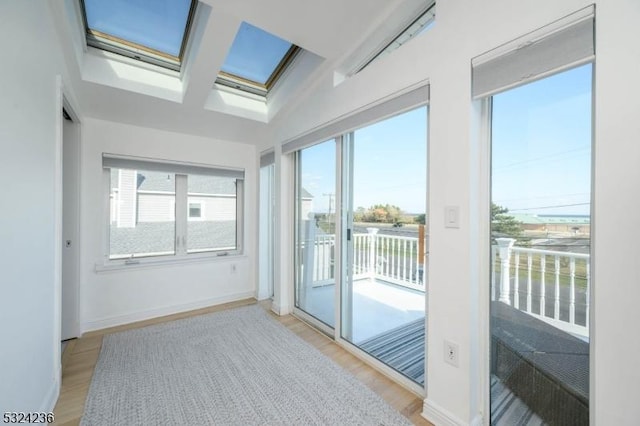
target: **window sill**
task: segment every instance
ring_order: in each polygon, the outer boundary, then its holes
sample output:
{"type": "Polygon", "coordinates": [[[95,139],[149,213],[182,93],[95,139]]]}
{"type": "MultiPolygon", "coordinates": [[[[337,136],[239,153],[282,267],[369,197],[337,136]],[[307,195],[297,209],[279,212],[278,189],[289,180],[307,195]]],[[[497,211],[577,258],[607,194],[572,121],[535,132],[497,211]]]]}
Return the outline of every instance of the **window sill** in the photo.
{"type": "Polygon", "coordinates": [[[125,263],[125,261],[113,261],[103,264],[95,264],[95,273],[103,273],[130,270],[147,269],[151,268],[168,267],[179,265],[192,264],[211,262],[215,263],[227,261],[235,261],[248,258],[242,252],[232,253],[223,255],[207,253],[196,253],[188,255],[178,256],[173,256],[170,258],[145,258],[135,259],[134,262],[125,263]]]}

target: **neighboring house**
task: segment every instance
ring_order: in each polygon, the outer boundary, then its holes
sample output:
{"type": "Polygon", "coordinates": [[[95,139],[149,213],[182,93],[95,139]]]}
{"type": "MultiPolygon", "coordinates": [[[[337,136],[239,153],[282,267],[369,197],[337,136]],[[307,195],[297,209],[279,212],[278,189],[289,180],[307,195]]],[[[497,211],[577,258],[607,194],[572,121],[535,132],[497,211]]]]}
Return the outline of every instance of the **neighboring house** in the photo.
{"type": "Polygon", "coordinates": [[[301,208],[300,217],[304,219],[309,218],[309,213],[316,213],[313,204],[313,198],[315,197],[304,188],[301,188],[301,192],[300,197],[302,201],[301,204],[301,208]]]}
{"type": "MultiPolygon", "coordinates": [[[[111,183],[110,220],[113,226],[120,228],[136,227],[139,223],[158,222],[171,222],[175,220],[175,175],[165,173],[119,169],[114,169],[111,174],[111,183]]],[[[234,179],[191,175],[188,179],[188,220],[193,221],[236,221],[236,188],[234,179]]]]}
{"type": "MultiPolygon", "coordinates": [[[[112,169],[111,175],[110,214],[110,258],[172,254],[175,250],[175,175],[160,172],[112,169]]],[[[210,176],[189,175],[187,180],[188,190],[188,237],[187,248],[189,252],[200,251],[236,249],[236,184],[234,179],[210,176]]]]}

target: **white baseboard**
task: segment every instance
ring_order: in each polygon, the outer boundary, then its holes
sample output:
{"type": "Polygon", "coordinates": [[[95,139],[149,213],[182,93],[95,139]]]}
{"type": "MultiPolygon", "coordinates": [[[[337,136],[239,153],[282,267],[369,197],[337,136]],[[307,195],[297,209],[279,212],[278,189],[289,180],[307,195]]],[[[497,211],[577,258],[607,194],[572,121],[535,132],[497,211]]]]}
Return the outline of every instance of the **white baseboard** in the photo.
{"type": "Polygon", "coordinates": [[[281,306],[274,301],[273,300],[271,310],[276,314],[280,316],[287,315],[292,313],[292,308],[288,305],[281,306]]]}
{"type": "MultiPolygon", "coordinates": [[[[467,424],[450,412],[427,398],[424,402],[422,416],[432,423],[436,426],[465,426],[467,424]]],[[[475,418],[473,423],[475,424],[475,418]]]]}
{"type": "Polygon", "coordinates": [[[255,291],[248,291],[239,293],[213,298],[182,304],[135,312],[127,314],[104,318],[83,323],[81,331],[83,333],[136,322],[155,318],[189,311],[250,298],[255,298],[255,291]]]}
{"type": "Polygon", "coordinates": [[[37,412],[42,412],[46,413],[53,412],[59,396],[60,391],[61,379],[60,374],[57,374],[56,377],[51,384],[50,388],[44,398],[40,408],[37,412]]]}
{"type": "Polygon", "coordinates": [[[259,301],[265,300],[270,298],[271,296],[266,291],[260,292],[260,290],[257,294],[256,299],[259,301]]]}
{"type": "Polygon", "coordinates": [[[280,313],[281,311],[280,306],[274,301],[272,301],[271,310],[273,312],[277,315],[281,315],[280,313]]]}

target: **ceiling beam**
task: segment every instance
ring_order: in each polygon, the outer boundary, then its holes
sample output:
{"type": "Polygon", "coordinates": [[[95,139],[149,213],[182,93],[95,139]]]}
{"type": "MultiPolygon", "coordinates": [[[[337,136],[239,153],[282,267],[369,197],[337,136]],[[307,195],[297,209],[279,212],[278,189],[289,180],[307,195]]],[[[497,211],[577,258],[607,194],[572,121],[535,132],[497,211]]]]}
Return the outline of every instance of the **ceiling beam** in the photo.
{"type": "Polygon", "coordinates": [[[200,3],[198,7],[184,66],[183,79],[184,94],[183,103],[186,107],[197,108],[203,108],[208,97],[214,85],[217,75],[223,64],[241,23],[241,20],[218,9],[214,11],[208,4],[200,3]]]}

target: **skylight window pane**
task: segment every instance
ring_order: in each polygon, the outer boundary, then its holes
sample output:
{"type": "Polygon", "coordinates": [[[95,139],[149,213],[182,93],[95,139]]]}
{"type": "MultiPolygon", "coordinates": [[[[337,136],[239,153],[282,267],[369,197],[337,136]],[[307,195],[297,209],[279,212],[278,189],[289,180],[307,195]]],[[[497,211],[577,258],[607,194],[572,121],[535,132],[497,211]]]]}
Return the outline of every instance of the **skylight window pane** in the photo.
{"type": "Polygon", "coordinates": [[[291,43],[247,23],[243,22],[240,27],[222,68],[222,72],[262,85],[267,84],[287,53],[292,47],[291,43]]]}
{"type": "Polygon", "coordinates": [[[175,58],[180,57],[192,3],[192,0],[84,0],[87,28],[91,33],[108,39],[115,38],[117,42],[132,43],[175,58]]]}

